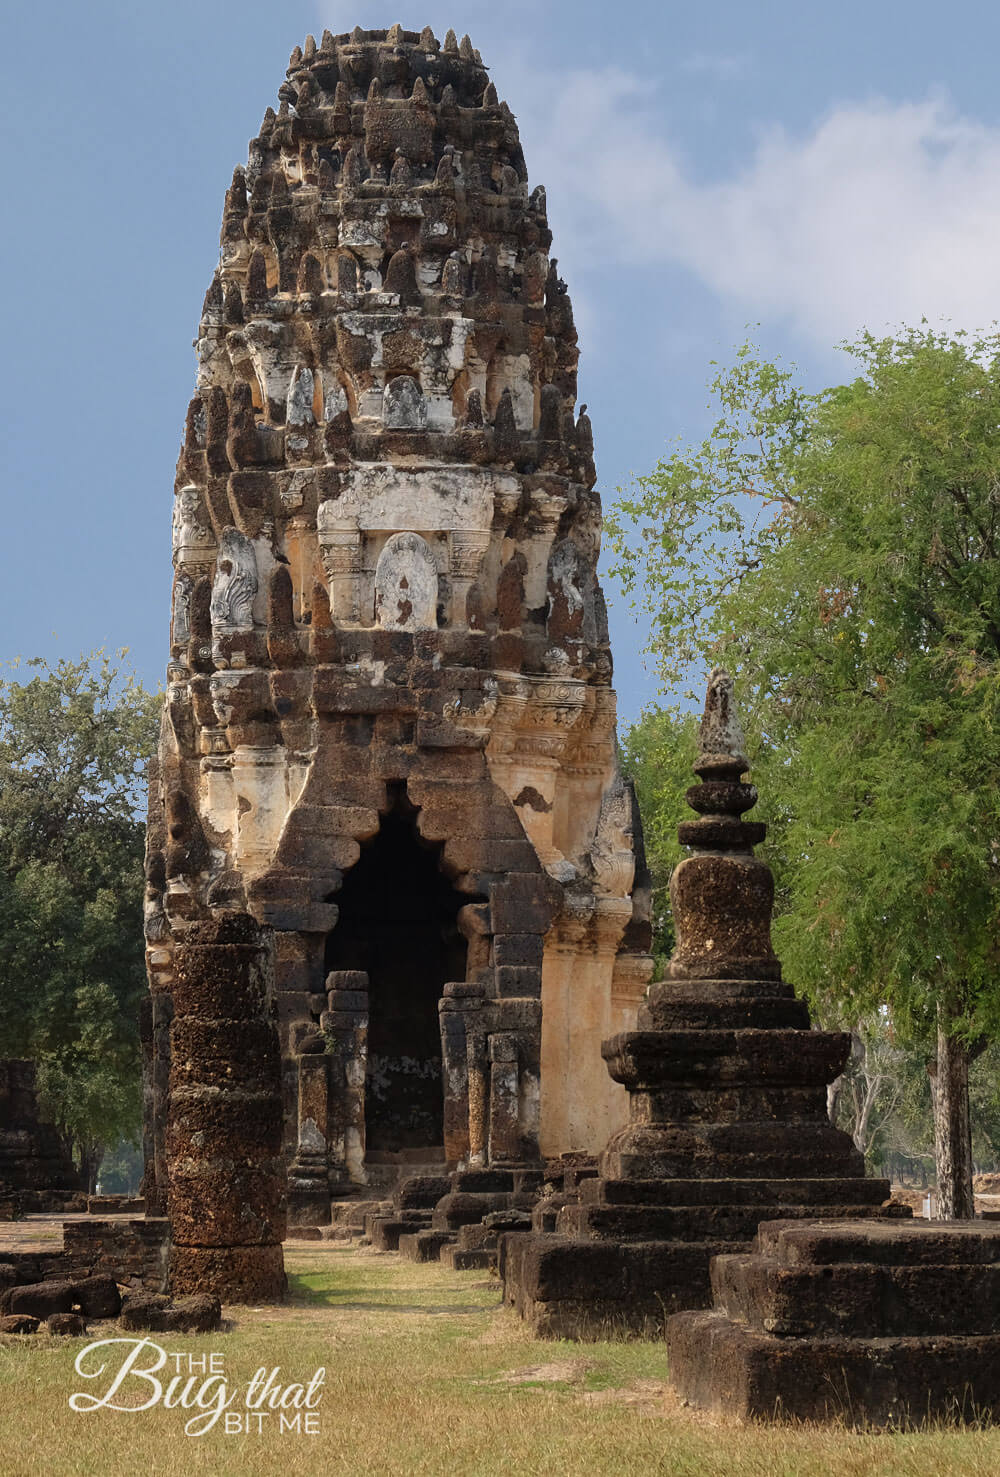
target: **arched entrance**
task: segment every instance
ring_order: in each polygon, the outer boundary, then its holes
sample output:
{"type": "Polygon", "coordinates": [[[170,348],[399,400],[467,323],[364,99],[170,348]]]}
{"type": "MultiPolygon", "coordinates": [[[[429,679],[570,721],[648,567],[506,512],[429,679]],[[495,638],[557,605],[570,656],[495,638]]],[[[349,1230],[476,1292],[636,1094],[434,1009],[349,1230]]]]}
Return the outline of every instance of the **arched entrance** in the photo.
{"type": "Polygon", "coordinates": [[[360,860],[347,874],[335,898],[339,909],[338,923],[327,937],[325,971],[360,970],[369,976],[368,1054],[365,1093],[366,1159],[370,1162],[419,1157],[418,1150],[440,1151],[443,1144],[443,1084],[438,1006],[445,982],[465,979],[466,943],[456,924],[458,911],[469,899],[456,891],[440,869],[441,846],[424,842],[417,831],[416,810],[407,799],[405,783],[388,785],[389,806],[375,838],[362,844],[360,860]]]}

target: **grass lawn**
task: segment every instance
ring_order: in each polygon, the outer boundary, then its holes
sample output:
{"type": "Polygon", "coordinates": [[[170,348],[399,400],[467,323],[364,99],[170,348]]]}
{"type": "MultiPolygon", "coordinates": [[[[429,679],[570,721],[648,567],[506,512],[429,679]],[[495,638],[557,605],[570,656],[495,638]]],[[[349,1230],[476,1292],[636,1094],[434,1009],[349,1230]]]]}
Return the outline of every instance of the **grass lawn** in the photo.
{"type": "MultiPolygon", "coordinates": [[[[279,1366],[278,1385],[307,1384],[320,1367],[326,1372],[311,1419],[319,1431],[280,1431],[281,1409],[251,1420],[252,1433],[226,1434],[222,1419],[205,1435],[185,1435],[185,1423],[199,1408],[71,1411],[70,1393],[104,1394],[129,1345],[112,1346],[105,1375],[87,1380],[73,1369],[77,1355],[93,1339],[120,1336],[112,1325],[95,1325],[89,1339],[0,1337],[0,1475],[97,1474],[106,1477],[184,1473],[349,1474],[681,1474],[685,1477],[809,1477],[959,1473],[987,1477],[1000,1473],[1000,1430],[869,1435],[828,1428],[743,1427],[713,1421],[682,1408],[669,1393],[662,1343],[648,1341],[590,1344],[537,1342],[499,1302],[497,1288],[483,1277],[331,1244],[292,1243],[285,1249],[293,1296],[281,1309],[232,1309],[233,1330],[206,1336],[152,1335],[169,1356],[180,1354],[181,1387],[189,1378],[187,1358],[216,1353],[233,1399],[228,1413],[246,1422],[245,1393],[257,1369],[279,1366]]],[[[116,1403],[136,1405],[150,1396],[151,1382],[132,1373],[122,1383],[116,1403]]],[[[167,1385],[178,1369],[171,1356],[155,1378],[167,1385]]],[[[286,1422],[308,1413],[286,1408],[286,1422]]]]}

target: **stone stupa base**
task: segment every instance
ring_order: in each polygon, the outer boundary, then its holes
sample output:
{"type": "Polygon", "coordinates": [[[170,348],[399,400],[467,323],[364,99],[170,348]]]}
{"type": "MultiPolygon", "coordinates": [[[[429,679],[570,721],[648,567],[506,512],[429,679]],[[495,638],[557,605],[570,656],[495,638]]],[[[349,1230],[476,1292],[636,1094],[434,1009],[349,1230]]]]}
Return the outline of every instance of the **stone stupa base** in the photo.
{"type": "Polygon", "coordinates": [[[669,1375],[679,1395],[692,1405],[737,1418],[848,1422],[854,1426],[903,1427],[930,1421],[960,1422],[993,1420],[1000,1411],[1000,1250],[1000,1226],[979,1222],[811,1222],[802,1225],[784,1220],[761,1225],[752,1254],[719,1256],[710,1269],[715,1308],[707,1312],[681,1312],[666,1326],[669,1375]]]}

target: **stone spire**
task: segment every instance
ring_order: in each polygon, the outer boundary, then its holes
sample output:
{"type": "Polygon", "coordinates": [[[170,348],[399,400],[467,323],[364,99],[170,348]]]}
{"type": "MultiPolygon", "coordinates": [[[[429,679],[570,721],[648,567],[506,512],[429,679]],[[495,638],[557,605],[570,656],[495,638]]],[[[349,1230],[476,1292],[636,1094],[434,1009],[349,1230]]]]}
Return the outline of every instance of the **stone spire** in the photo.
{"type": "Polygon", "coordinates": [[[648,884],[634,799],[618,773],[608,620],[597,576],[601,523],[589,417],[575,417],[579,345],[568,292],[555,271],[543,189],[531,190],[517,128],[470,39],[394,27],[304,38],[225,197],[219,264],[204,301],[197,342],[197,378],[177,467],[173,528],[174,583],[165,723],[150,801],[147,916],[153,1015],[151,1203],[162,1204],[170,1179],[167,1123],[172,993],[187,932],[235,912],[272,931],[292,1222],[328,1219],[330,1187],[366,1183],[370,1157],[427,1152],[429,1162],[504,1164],[590,1148],[624,1117],[624,1094],[605,1076],[599,1040],[630,1025],[651,969],[648,884]],[[373,938],[385,919],[370,899],[392,895],[391,958],[373,938]]]}
{"type": "Polygon", "coordinates": [[[679,825],[678,840],[693,851],[675,867],[669,887],[677,942],[667,970],[671,979],[781,979],[781,968],[771,946],[770,929],[774,890],[770,867],[753,855],[753,847],[765,840],[766,825],[741,819],[757,803],[757,787],[740,779],[749,767],[741,723],[736,709],[731,675],[717,667],[709,676],[706,703],[699,731],[699,751],[694,768],[701,782],[687,790],[686,801],[699,818],[679,825]]]}
{"type": "Polygon", "coordinates": [[[680,824],[679,840],[692,851],[676,866],[670,885],[678,941],[664,979],[652,985],[638,1015],[638,1029],[613,1036],[601,1047],[610,1073],[629,1093],[630,1122],[611,1137],[600,1159],[600,1177],[582,1185],[578,1204],[565,1204],[556,1217],[555,1233],[508,1238],[505,1295],[543,1333],[561,1337],[592,1333],[605,1325],[660,1328],[666,1313],[710,1303],[709,1264],[714,1255],[747,1250],[760,1221],[781,1217],[875,1215],[889,1195],[889,1182],[864,1179],[864,1162],[849,1136],[834,1127],[827,1116],[826,1086],[842,1072],[850,1050],[850,1034],[811,1030],[807,1007],[784,982],[769,939],[774,884],[769,867],[752,852],[765,836],[765,825],[741,819],[757,800],[756,788],[743,780],[748,764],[729,673],[711,672],[695,770],[701,781],[686,793],[697,819],[680,824]]]}

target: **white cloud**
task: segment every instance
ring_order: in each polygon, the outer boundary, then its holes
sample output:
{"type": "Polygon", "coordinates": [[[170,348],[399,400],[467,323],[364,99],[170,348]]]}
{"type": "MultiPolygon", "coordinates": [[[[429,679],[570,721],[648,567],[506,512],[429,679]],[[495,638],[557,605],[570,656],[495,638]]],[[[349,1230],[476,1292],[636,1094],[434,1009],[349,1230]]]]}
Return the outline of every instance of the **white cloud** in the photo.
{"type": "Polygon", "coordinates": [[[883,101],[839,105],[802,137],[776,127],[760,136],[748,165],[726,179],[701,181],[670,143],[656,114],[653,87],[614,68],[549,79],[546,111],[529,106],[520,117],[532,176],[546,181],[558,240],[571,241],[574,261],[598,252],[609,267],[664,262],[686,267],[713,290],[750,315],[789,320],[799,331],[826,344],[866,326],[947,319],[956,326],[985,327],[1000,314],[1000,131],[960,117],[943,96],[896,106],[883,101]]]}

